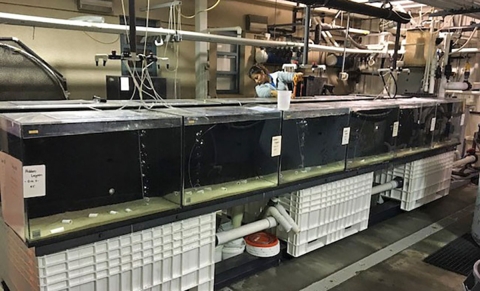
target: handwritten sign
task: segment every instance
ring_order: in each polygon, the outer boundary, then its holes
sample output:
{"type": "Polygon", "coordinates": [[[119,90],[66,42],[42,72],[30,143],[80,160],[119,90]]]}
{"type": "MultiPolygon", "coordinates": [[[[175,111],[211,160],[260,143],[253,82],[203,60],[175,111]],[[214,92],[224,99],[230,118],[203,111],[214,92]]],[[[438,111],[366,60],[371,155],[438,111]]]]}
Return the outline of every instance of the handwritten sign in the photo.
{"type": "Polygon", "coordinates": [[[46,195],[46,172],[45,165],[37,165],[33,166],[23,166],[23,192],[24,198],[40,197],[46,195]]]}

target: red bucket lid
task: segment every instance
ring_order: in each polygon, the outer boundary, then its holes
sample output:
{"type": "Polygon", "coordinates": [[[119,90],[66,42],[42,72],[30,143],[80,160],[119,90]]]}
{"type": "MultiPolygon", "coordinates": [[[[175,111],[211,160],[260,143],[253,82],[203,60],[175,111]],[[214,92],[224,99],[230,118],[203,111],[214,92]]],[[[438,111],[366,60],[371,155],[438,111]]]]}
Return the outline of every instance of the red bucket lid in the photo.
{"type": "Polygon", "coordinates": [[[265,232],[259,232],[247,236],[244,238],[246,243],[247,244],[251,246],[267,248],[276,246],[279,242],[276,236],[273,235],[265,232]]]}

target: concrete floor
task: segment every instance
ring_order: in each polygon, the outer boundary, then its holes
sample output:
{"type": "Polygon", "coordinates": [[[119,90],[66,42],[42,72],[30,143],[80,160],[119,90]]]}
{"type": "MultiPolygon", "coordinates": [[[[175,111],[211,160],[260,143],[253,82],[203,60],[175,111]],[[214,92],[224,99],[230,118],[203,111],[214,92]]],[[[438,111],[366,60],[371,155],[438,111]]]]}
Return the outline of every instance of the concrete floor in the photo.
{"type": "MultiPolygon", "coordinates": [[[[473,206],[475,201],[477,186],[467,186],[453,191],[450,195],[410,212],[407,212],[376,225],[362,232],[298,258],[291,259],[274,268],[269,269],[225,288],[221,291],[250,291],[273,290],[285,291],[306,290],[364,291],[371,290],[406,291],[419,290],[462,290],[462,283],[465,277],[441,269],[427,264],[421,261],[426,257],[451,241],[469,231],[471,226],[473,206]],[[385,249],[394,243],[415,233],[467,207],[458,218],[449,221],[450,225],[444,228],[440,224],[436,233],[412,245],[406,245],[404,250],[394,255],[366,270],[362,271],[360,266],[356,276],[332,288],[322,285],[322,279],[333,274],[343,274],[345,268],[368,256],[375,256],[379,250],[385,249]]],[[[330,281],[326,285],[335,284],[330,281]]],[[[433,229],[437,228],[436,224],[433,229]]]]}

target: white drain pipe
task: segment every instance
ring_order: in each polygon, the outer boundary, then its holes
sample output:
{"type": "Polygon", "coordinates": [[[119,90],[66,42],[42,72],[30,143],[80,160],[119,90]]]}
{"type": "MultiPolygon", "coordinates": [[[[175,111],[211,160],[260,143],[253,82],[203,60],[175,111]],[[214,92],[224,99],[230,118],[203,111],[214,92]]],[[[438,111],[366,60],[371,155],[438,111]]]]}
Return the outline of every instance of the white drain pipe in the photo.
{"type": "Polygon", "coordinates": [[[250,234],[254,233],[277,226],[277,222],[275,218],[271,217],[267,217],[267,218],[253,222],[231,230],[222,232],[218,232],[216,235],[216,245],[222,245],[229,242],[246,236],[250,234]]]}
{"type": "MultiPolygon", "coordinates": [[[[294,233],[298,233],[300,232],[300,228],[299,227],[293,219],[287,212],[286,210],[281,204],[277,203],[276,203],[274,207],[279,211],[282,216],[286,218],[287,222],[290,224],[291,228],[291,229],[294,233]]],[[[273,198],[272,200],[274,201],[273,198]]]]}
{"type": "Polygon", "coordinates": [[[277,208],[273,207],[269,207],[266,212],[266,216],[270,216],[274,217],[278,224],[278,225],[282,226],[286,233],[287,232],[288,233],[292,228],[292,227],[288,221],[287,218],[282,215],[277,208]]]}
{"type": "Polygon", "coordinates": [[[477,161],[477,157],[474,155],[470,155],[468,156],[467,156],[462,159],[458,160],[453,163],[453,168],[459,167],[463,167],[465,165],[475,163],[477,161]]]}
{"type": "Polygon", "coordinates": [[[391,190],[397,188],[401,187],[403,185],[403,181],[401,179],[397,178],[395,178],[395,179],[391,181],[384,184],[378,185],[373,187],[372,190],[371,195],[379,194],[380,193],[391,190]]]}
{"type": "Polygon", "coordinates": [[[281,225],[287,233],[292,229],[292,227],[285,217],[281,214],[277,208],[273,207],[269,207],[266,212],[267,217],[263,219],[226,231],[217,233],[216,236],[216,241],[217,245],[221,245],[229,242],[263,230],[275,227],[276,225],[281,225]]]}

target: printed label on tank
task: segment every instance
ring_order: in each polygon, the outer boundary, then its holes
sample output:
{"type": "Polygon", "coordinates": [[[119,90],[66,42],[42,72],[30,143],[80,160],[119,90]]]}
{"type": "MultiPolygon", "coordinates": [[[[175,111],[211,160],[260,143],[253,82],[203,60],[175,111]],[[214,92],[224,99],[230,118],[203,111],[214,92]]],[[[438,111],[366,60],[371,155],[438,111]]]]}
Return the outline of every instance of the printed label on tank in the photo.
{"type": "Polygon", "coordinates": [[[120,80],[120,84],[121,82],[120,87],[121,91],[129,91],[129,78],[127,77],[121,77],[120,80]]]}
{"type": "Polygon", "coordinates": [[[271,156],[274,157],[279,156],[281,152],[281,136],[276,136],[272,137],[272,143],[271,156]]]}
{"type": "Polygon", "coordinates": [[[463,126],[465,121],[465,114],[462,114],[461,117],[460,126],[463,126]]]}
{"type": "Polygon", "coordinates": [[[34,166],[23,166],[23,192],[24,198],[38,197],[46,195],[46,170],[45,165],[38,165],[34,166]]]}
{"type": "Polygon", "coordinates": [[[342,145],[347,145],[349,143],[350,131],[350,127],[347,127],[343,129],[342,141],[342,145]]]}
{"type": "Polygon", "coordinates": [[[394,122],[393,126],[393,130],[392,137],[397,137],[398,135],[399,125],[399,121],[395,121],[397,122],[394,122]]]}
{"type": "Polygon", "coordinates": [[[432,118],[431,122],[430,131],[434,131],[435,129],[436,121],[436,117],[432,118]]]}

